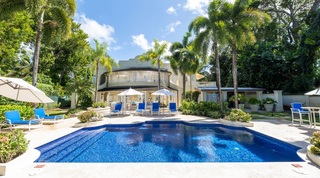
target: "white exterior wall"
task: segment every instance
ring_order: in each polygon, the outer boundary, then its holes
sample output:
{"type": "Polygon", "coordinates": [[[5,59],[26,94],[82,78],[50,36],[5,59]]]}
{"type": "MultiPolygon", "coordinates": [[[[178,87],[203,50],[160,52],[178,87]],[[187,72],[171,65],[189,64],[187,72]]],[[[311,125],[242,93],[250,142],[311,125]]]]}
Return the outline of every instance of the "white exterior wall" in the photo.
{"type": "MultiPolygon", "coordinates": [[[[150,68],[148,67],[156,68],[156,66],[153,66],[150,61],[148,62],[142,62],[138,61],[137,57],[134,59],[130,59],[125,61],[121,60],[118,67],[114,67],[113,70],[119,70],[123,69],[123,71],[113,72],[109,77],[109,81],[106,80],[103,84],[100,84],[101,78],[106,71],[105,67],[99,63],[99,72],[98,70],[99,83],[98,90],[102,89],[106,87],[107,81],[109,86],[130,86],[134,87],[136,85],[158,85],[158,75],[157,71],[138,71],[134,70],[130,71],[125,69],[134,68],[150,68]]],[[[169,86],[179,91],[174,93],[178,96],[175,96],[172,100],[177,102],[178,107],[181,99],[182,89],[182,76],[179,72],[177,76],[173,72],[168,62],[164,62],[160,69],[166,70],[172,73],[162,72],[160,77],[161,81],[161,86],[169,86]]],[[[117,93],[115,90],[110,92],[99,92],[98,97],[98,101],[106,100],[106,102],[118,100],[117,93]]],[[[194,89],[196,85],[195,75],[192,75],[191,79],[192,81],[192,89],[194,89]]],[[[190,90],[190,84],[189,79],[186,84],[186,90],[190,90]]]]}
{"type": "MultiPolygon", "coordinates": [[[[283,95],[283,105],[288,106],[290,106],[292,102],[300,102],[305,106],[320,106],[320,105],[319,101],[318,103],[310,103],[309,100],[309,96],[305,95],[283,95]]],[[[311,100],[315,101],[315,100],[314,96],[310,96],[310,98],[312,97],[313,99],[311,100]]],[[[319,97],[315,97],[320,101],[320,96],[319,97]]]]}

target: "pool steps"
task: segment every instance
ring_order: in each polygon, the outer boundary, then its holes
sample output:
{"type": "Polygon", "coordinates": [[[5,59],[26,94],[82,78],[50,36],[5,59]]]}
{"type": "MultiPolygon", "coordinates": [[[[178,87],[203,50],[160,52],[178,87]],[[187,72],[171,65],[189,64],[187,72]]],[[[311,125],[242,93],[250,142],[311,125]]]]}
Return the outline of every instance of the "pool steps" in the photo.
{"type": "Polygon", "coordinates": [[[97,140],[103,135],[103,131],[102,133],[100,129],[98,130],[80,130],[72,134],[70,134],[48,143],[42,146],[35,148],[41,151],[41,155],[40,156],[35,162],[65,162],[62,160],[69,160],[68,156],[71,152],[75,151],[80,153],[97,140]],[[87,146],[83,147],[80,151],[80,146],[85,144],[89,146],[87,146]],[[52,150],[57,150],[53,152],[52,150]]]}

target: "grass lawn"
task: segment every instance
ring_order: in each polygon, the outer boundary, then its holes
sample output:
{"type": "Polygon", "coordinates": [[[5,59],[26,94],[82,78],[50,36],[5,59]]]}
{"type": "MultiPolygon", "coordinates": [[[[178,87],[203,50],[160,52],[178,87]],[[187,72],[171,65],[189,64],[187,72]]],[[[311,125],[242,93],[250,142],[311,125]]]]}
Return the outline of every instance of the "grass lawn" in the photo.
{"type": "Polygon", "coordinates": [[[68,110],[68,108],[64,109],[58,108],[54,108],[50,109],[46,109],[46,113],[50,115],[63,115],[67,114],[68,110]]]}
{"type": "Polygon", "coordinates": [[[284,111],[282,112],[253,112],[249,114],[251,114],[253,119],[282,119],[291,120],[291,112],[289,111],[284,111]]]}

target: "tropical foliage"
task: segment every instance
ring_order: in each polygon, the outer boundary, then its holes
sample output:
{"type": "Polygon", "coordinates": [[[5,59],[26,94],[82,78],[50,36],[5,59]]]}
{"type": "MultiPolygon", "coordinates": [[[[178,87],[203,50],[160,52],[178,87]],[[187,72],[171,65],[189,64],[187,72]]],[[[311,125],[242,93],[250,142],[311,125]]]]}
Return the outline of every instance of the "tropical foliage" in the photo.
{"type": "Polygon", "coordinates": [[[197,55],[193,50],[193,43],[189,42],[189,38],[192,34],[188,32],[184,35],[182,42],[182,43],[178,42],[174,42],[171,46],[169,50],[171,52],[171,56],[167,56],[166,58],[170,61],[170,65],[173,71],[177,76],[178,72],[181,73],[183,78],[182,83],[182,98],[185,99],[186,97],[186,74],[190,74],[190,92],[191,90],[191,74],[195,74],[198,70],[200,64],[199,63],[199,59],[197,55]]]}
{"type": "Polygon", "coordinates": [[[107,55],[107,45],[108,44],[104,43],[99,44],[98,40],[94,39],[95,45],[95,50],[94,50],[92,55],[93,61],[93,65],[95,72],[96,79],[95,86],[95,100],[97,103],[98,87],[99,85],[98,80],[99,76],[98,78],[99,65],[101,64],[106,68],[109,73],[112,73],[112,66],[116,66],[117,64],[114,59],[107,55]]]}
{"type": "Polygon", "coordinates": [[[159,91],[161,86],[160,71],[160,67],[161,67],[163,62],[162,59],[164,57],[168,44],[164,42],[165,43],[160,43],[156,38],[154,41],[154,45],[152,49],[150,49],[146,52],[140,56],[139,57],[138,59],[141,61],[151,61],[152,65],[157,66],[158,74],[158,89],[159,91]]]}
{"type": "Polygon", "coordinates": [[[189,31],[194,31],[196,36],[193,45],[194,45],[194,49],[206,62],[209,58],[211,61],[215,60],[215,69],[214,73],[216,73],[216,82],[218,90],[218,99],[220,107],[222,110],[223,102],[221,87],[221,80],[220,63],[218,49],[218,42],[220,45],[224,45],[226,41],[226,37],[224,27],[223,16],[221,16],[222,12],[221,11],[225,1],[215,0],[210,3],[208,10],[208,17],[200,16],[195,19],[190,23],[189,27],[189,31]],[[212,54],[212,53],[214,53],[214,58],[212,54]]]}
{"type": "Polygon", "coordinates": [[[26,0],[15,1],[9,0],[2,0],[0,3],[0,11],[2,16],[6,17],[10,16],[12,12],[20,12],[23,8],[32,18],[36,18],[35,23],[37,26],[35,43],[35,47],[33,61],[33,67],[32,84],[35,86],[37,83],[38,67],[40,54],[41,40],[42,36],[46,36],[46,42],[51,42],[55,34],[62,34],[66,37],[70,36],[71,30],[71,26],[72,22],[71,18],[74,14],[76,9],[76,4],[74,0],[46,0],[42,1],[26,0]]]}

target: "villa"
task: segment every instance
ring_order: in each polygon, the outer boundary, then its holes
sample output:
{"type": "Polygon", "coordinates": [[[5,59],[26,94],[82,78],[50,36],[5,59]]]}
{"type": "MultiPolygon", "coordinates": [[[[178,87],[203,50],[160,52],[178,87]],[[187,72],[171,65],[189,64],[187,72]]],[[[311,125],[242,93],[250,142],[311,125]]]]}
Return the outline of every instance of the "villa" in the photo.
{"type": "MultiPolygon", "coordinates": [[[[139,61],[138,56],[133,59],[119,61],[119,66],[113,66],[113,71],[111,72],[107,71],[102,65],[99,67],[98,76],[99,85],[98,90],[98,101],[101,101],[109,103],[122,101],[123,99],[118,96],[119,93],[127,89],[132,88],[145,94],[142,97],[138,96],[130,96],[126,97],[126,103],[135,102],[145,102],[149,103],[154,102],[159,100],[159,96],[152,95],[152,93],[158,90],[158,71],[157,66],[153,66],[150,61],[144,62],[139,61]]],[[[175,75],[172,70],[168,62],[164,62],[160,68],[161,88],[165,88],[174,93],[174,96],[166,97],[161,98],[161,103],[167,105],[171,101],[177,102],[178,106],[181,98],[182,88],[182,74],[175,75]]],[[[197,85],[196,79],[196,75],[192,75],[191,78],[192,89],[197,85]]],[[[187,76],[187,81],[190,81],[190,76],[187,76]]]]}
{"type": "MultiPolygon", "coordinates": [[[[105,67],[100,64],[98,74],[98,101],[105,102],[110,106],[115,102],[122,102],[126,99],[125,103],[130,103],[145,102],[148,104],[159,100],[159,96],[153,95],[151,94],[158,90],[158,71],[157,66],[153,66],[150,61],[144,62],[139,61],[138,56],[132,59],[119,61],[119,66],[113,66],[113,71],[109,72],[105,67]],[[142,96],[129,96],[122,98],[117,95],[128,88],[132,88],[145,94],[142,96]]],[[[182,78],[182,74],[175,75],[170,66],[170,62],[164,62],[160,69],[161,88],[166,88],[175,94],[174,96],[164,97],[160,98],[162,104],[167,105],[171,101],[176,102],[178,106],[180,106],[181,96],[183,89],[182,78]]],[[[187,75],[186,84],[186,91],[190,90],[190,82],[191,84],[191,89],[195,91],[196,90],[201,92],[198,101],[211,101],[218,102],[217,97],[217,91],[216,82],[201,82],[197,81],[202,78],[198,73],[193,75],[187,75]]],[[[252,97],[256,97],[261,100],[268,96],[263,95],[264,88],[239,87],[239,93],[244,93],[247,98],[252,97]]],[[[233,87],[222,87],[222,95],[223,101],[228,101],[228,98],[233,95],[233,87]]],[[[282,99],[282,95],[280,91],[275,97],[270,96],[279,102],[280,104],[282,99]]],[[[283,110],[282,106],[279,105],[278,111],[283,110]]]]}

